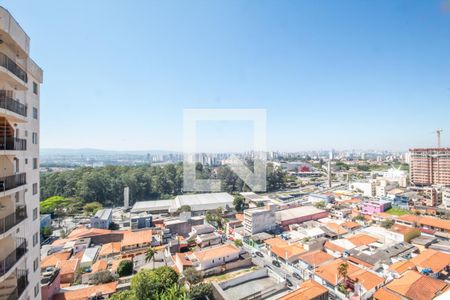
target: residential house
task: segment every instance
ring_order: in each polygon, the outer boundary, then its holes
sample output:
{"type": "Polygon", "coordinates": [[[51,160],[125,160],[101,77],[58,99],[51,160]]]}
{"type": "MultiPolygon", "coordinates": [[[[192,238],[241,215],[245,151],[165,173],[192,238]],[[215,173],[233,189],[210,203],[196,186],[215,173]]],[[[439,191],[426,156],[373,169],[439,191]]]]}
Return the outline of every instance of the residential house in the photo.
{"type": "Polygon", "coordinates": [[[327,289],[313,280],[308,280],[300,284],[299,288],[285,295],[277,300],[328,300],[329,296],[328,288],[327,289]]]}
{"type": "Polygon", "coordinates": [[[383,300],[387,299],[398,300],[406,299],[419,300],[427,300],[432,299],[444,293],[450,286],[443,281],[439,280],[421,274],[413,270],[407,270],[401,277],[390,282],[376,292],[373,298],[376,300],[383,300]]]}
{"type": "Polygon", "coordinates": [[[450,270],[450,254],[445,253],[431,249],[427,249],[418,255],[409,260],[417,267],[418,271],[429,275],[433,277],[438,278],[440,274],[444,272],[448,274],[450,270]]]}
{"type": "Polygon", "coordinates": [[[63,260],[58,262],[56,266],[60,271],[60,280],[62,284],[72,284],[76,279],[80,260],[78,259],[70,259],[68,260],[63,260]]]}
{"type": "Polygon", "coordinates": [[[353,284],[354,288],[353,295],[357,295],[359,289],[359,294],[360,299],[370,299],[377,289],[381,287],[384,281],[384,279],[376,274],[361,268],[349,262],[342,259],[338,259],[322,265],[316,269],[314,276],[315,281],[337,294],[342,294],[338,288],[339,284],[345,280],[339,274],[338,269],[340,265],[345,264],[348,266],[347,271],[349,282],[353,284]],[[359,288],[355,287],[359,285],[359,288]]]}

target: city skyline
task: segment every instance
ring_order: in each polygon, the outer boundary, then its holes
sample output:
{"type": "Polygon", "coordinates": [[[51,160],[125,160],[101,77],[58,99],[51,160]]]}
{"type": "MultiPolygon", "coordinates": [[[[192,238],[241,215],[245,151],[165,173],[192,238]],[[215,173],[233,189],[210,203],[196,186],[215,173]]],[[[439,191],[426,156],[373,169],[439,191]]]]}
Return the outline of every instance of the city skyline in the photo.
{"type": "MultiPolygon", "coordinates": [[[[262,108],[267,110],[267,134],[268,150],[293,152],[320,149],[386,149],[404,151],[413,148],[436,146],[434,129],[443,128],[443,146],[450,146],[450,121],[446,113],[450,110],[450,62],[445,59],[450,47],[450,15],[446,1],[394,3],[386,1],[374,3],[353,1],[344,3],[237,2],[232,5],[221,2],[164,3],[139,1],[112,5],[105,1],[90,3],[70,3],[7,1],[3,3],[32,38],[34,60],[45,69],[45,83],[42,89],[41,148],[84,148],[132,150],[162,149],[172,151],[182,151],[183,110],[187,108],[262,108]]],[[[201,133],[209,144],[226,151],[245,151],[248,147],[248,125],[227,127],[222,124],[214,124],[201,133]]]]}

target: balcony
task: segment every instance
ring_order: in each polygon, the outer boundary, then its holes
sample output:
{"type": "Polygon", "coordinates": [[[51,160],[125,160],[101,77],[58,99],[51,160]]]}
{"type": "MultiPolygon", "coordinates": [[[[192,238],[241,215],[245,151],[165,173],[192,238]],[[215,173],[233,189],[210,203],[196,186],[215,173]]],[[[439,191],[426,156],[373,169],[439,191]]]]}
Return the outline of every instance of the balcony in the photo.
{"type": "Polygon", "coordinates": [[[13,137],[0,137],[0,150],[17,151],[26,151],[27,149],[27,140],[25,139],[21,139],[13,137]]]}
{"type": "Polygon", "coordinates": [[[27,206],[20,206],[16,208],[16,211],[7,216],[3,218],[0,218],[0,234],[3,234],[8,231],[12,228],[20,223],[27,218],[26,207],[27,206]]]}
{"type": "Polygon", "coordinates": [[[19,173],[21,174],[17,174],[5,177],[0,177],[0,192],[11,190],[26,184],[26,173],[19,173]]]}
{"type": "Polygon", "coordinates": [[[19,270],[18,268],[17,272],[16,277],[17,284],[13,291],[12,291],[6,299],[9,300],[16,300],[20,298],[20,297],[27,287],[29,283],[27,270],[19,270]]]}
{"type": "Polygon", "coordinates": [[[22,239],[17,239],[16,248],[4,259],[0,261],[0,276],[3,276],[14,267],[19,260],[27,253],[27,244],[25,239],[21,238],[22,239]]]}
{"type": "Polygon", "coordinates": [[[3,67],[13,74],[18,78],[25,83],[29,82],[28,81],[27,73],[20,67],[10,58],[3,53],[0,53],[0,66],[3,67]]]}
{"type": "Polygon", "coordinates": [[[27,106],[12,98],[12,92],[4,90],[0,90],[0,109],[4,109],[25,117],[27,117],[27,106]]]}

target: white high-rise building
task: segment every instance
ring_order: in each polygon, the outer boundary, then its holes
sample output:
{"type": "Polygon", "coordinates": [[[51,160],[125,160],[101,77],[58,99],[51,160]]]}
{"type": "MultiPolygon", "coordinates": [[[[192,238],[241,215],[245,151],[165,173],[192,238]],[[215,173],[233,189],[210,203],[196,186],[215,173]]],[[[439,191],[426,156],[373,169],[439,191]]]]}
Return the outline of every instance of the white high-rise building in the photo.
{"type": "Polygon", "coordinates": [[[0,299],[40,299],[40,255],[39,178],[39,94],[43,76],[42,70],[29,58],[30,39],[17,22],[6,9],[0,6],[0,299]]]}

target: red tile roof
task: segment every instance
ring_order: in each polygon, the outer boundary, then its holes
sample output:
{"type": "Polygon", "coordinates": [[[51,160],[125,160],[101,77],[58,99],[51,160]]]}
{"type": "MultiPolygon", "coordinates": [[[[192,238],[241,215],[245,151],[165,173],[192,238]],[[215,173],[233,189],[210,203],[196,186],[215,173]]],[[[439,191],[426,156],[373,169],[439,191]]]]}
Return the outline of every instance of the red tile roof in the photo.
{"type": "Polygon", "coordinates": [[[105,284],[91,286],[74,290],[66,291],[62,293],[57,294],[52,298],[55,300],[86,300],[91,296],[96,294],[109,295],[115,293],[117,289],[117,282],[113,282],[105,284]]]}

